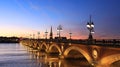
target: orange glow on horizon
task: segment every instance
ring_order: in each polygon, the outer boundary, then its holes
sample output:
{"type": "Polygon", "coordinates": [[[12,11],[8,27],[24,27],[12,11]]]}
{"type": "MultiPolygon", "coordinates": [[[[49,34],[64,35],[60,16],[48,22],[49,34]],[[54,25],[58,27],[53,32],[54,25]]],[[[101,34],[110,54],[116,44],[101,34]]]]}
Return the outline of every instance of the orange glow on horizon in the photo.
{"type": "MultiPolygon", "coordinates": [[[[1,28],[0,29],[0,36],[9,37],[15,36],[16,37],[20,37],[33,38],[33,33],[34,35],[35,33],[35,37],[34,38],[38,38],[38,33],[37,35],[38,31],[37,30],[33,30],[26,28],[22,27],[21,29],[21,27],[17,27],[13,26],[14,27],[10,26],[12,27],[8,26],[7,27],[5,26],[1,28]]],[[[88,35],[89,33],[87,32],[88,34],[81,34],[83,32],[80,32],[76,30],[75,29],[72,33],[74,34],[71,35],[71,39],[88,39],[88,35]]],[[[93,38],[96,39],[116,39],[114,38],[118,39],[120,39],[114,36],[109,36],[111,35],[104,37],[99,35],[102,35],[99,33],[95,33],[94,35],[93,33],[93,38]]],[[[61,37],[67,37],[68,40],[70,38],[69,31],[70,30],[66,30],[61,32],[61,37]]],[[[42,31],[41,29],[39,37],[41,38],[45,38],[45,31],[42,31]]],[[[57,33],[56,30],[53,30],[53,37],[57,37],[57,33]]],[[[47,38],[49,38],[50,31],[48,28],[48,34],[47,38]]]]}

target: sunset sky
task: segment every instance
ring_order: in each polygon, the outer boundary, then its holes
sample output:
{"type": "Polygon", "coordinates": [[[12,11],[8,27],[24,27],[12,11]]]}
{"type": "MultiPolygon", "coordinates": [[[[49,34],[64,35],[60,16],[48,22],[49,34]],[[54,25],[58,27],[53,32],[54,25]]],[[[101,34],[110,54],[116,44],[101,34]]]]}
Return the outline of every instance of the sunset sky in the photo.
{"type": "Polygon", "coordinates": [[[29,37],[31,33],[32,34],[36,34],[36,38],[37,36],[37,32],[40,32],[40,36],[43,37],[44,37],[44,33],[47,29],[48,32],[50,32],[50,28],[52,25],[53,29],[54,37],[57,36],[57,30],[56,30],[59,24],[63,26],[63,31],[61,32],[61,36],[65,36],[69,37],[69,34],[70,30],[73,34],[72,33],[72,38],[77,39],[87,39],[88,37],[89,32],[87,28],[86,27],[87,21],[89,21],[89,15],[92,15],[92,21],[94,22],[95,26],[95,33],[93,34],[94,38],[98,39],[109,38],[119,38],[120,40],[120,0],[0,0],[0,36],[12,36],[25,37],[29,37]]]}

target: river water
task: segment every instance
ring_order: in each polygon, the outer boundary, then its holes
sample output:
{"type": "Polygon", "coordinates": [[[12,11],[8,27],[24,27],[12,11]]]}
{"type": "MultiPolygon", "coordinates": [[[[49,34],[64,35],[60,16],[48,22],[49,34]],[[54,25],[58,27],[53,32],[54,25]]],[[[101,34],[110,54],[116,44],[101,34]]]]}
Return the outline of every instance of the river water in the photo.
{"type": "Polygon", "coordinates": [[[24,46],[17,43],[16,44],[14,43],[1,43],[0,46],[0,67],[88,67],[91,65],[87,64],[86,60],[85,62],[80,60],[66,60],[60,59],[56,56],[52,56],[46,55],[46,54],[42,52],[38,52],[34,50],[29,49],[29,48],[24,46]]]}

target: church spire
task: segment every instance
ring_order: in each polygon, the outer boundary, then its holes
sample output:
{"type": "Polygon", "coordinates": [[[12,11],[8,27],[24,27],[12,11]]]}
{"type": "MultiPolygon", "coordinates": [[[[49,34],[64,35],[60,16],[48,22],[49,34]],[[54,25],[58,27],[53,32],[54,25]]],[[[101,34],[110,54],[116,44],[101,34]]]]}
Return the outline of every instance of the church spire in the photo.
{"type": "Polygon", "coordinates": [[[51,25],[50,35],[50,39],[53,39],[53,36],[52,27],[51,25]]]}

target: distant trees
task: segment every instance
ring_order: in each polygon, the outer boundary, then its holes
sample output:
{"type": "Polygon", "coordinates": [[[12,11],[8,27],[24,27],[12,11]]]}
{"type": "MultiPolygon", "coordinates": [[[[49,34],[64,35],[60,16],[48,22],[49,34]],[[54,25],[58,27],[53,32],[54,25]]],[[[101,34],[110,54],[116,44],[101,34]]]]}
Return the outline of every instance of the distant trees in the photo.
{"type": "Polygon", "coordinates": [[[0,37],[0,43],[19,43],[19,38],[17,37],[0,37]]]}

